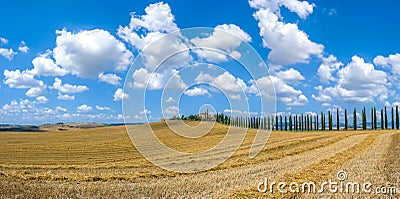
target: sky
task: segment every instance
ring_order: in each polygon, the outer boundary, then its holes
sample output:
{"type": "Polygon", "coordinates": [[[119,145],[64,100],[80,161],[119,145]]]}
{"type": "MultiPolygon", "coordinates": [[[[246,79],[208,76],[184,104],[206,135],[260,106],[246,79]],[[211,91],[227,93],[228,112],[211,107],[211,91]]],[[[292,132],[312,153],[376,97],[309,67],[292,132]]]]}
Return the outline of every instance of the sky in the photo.
{"type": "Polygon", "coordinates": [[[370,1],[318,1],[278,0],[223,1],[107,1],[50,1],[6,1],[1,3],[0,26],[0,123],[23,124],[38,124],[62,122],[88,122],[111,123],[157,121],[164,117],[195,114],[207,109],[220,113],[261,115],[276,112],[290,114],[338,110],[367,107],[390,108],[399,104],[400,72],[400,28],[397,24],[400,19],[396,9],[400,6],[398,1],[390,0],[382,2],[370,1]]]}

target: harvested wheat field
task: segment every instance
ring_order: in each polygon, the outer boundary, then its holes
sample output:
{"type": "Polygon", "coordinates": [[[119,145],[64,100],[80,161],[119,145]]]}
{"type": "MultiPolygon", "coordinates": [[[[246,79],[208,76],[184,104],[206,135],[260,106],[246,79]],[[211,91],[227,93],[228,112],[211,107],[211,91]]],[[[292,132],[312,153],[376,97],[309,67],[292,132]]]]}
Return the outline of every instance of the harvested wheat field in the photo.
{"type": "MultiPolygon", "coordinates": [[[[248,155],[256,133],[254,129],[248,130],[240,147],[228,160],[211,170],[188,174],[178,173],[161,169],[148,161],[135,149],[124,126],[83,129],[51,130],[44,132],[0,132],[0,198],[295,198],[400,198],[400,132],[388,130],[379,131],[295,132],[273,132],[260,154],[251,160],[248,155]],[[340,182],[371,182],[370,193],[347,193],[343,191],[331,194],[327,185],[322,193],[301,193],[301,185],[305,182],[314,182],[319,190],[321,183],[330,180],[340,182]],[[284,182],[288,184],[294,182],[300,184],[299,192],[291,192],[286,185],[287,194],[278,192],[276,184],[271,191],[269,183],[265,194],[258,190],[266,187],[258,185],[266,179],[270,182],[284,182]],[[336,175],[339,171],[345,171],[348,177],[343,181],[339,181],[336,175]],[[376,193],[376,187],[380,188],[381,193],[376,193]]],[[[188,138],[177,135],[170,131],[166,124],[160,122],[150,124],[158,138],[167,146],[183,152],[192,153],[204,151],[218,144],[224,137],[229,127],[219,124],[213,126],[211,132],[200,138],[188,138]]],[[[213,156],[204,157],[204,161],[218,157],[218,153],[213,156]]],[[[160,153],[158,157],[167,159],[169,154],[160,153]]],[[[144,125],[127,127],[140,130],[144,125]]]]}

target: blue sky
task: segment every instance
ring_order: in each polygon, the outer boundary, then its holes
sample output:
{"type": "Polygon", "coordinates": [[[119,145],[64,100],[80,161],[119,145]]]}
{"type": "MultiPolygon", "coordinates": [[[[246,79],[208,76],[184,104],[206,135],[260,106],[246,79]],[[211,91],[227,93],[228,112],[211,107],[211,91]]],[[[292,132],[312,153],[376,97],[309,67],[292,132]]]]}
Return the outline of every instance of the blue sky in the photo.
{"type": "MultiPolygon", "coordinates": [[[[286,0],[218,1],[191,2],[181,0],[177,1],[105,1],[99,3],[95,1],[29,1],[23,2],[7,1],[1,3],[0,42],[0,123],[36,124],[60,122],[76,122],[80,121],[113,123],[123,121],[122,102],[134,106],[133,110],[126,110],[127,121],[136,122],[144,121],[146,115],[151,122],[165,116],[197,113],[203,104],[212,104],[217,112],[222,112],[233,109],[235,113],[262,112],[260,99],[266,98],[265,104],[270,104],[268,96],[263,90],[273,82],[276,90],[277,112],[295,113],[324,111],[332,109],[393,106],[399,104],[400,68],[400,45],[397,9],[400,3],[393,0],[378,3],[374,1],[308,1],[286,0]],[[137,62],[131,67],[132,60],[142,56],[146,60],[146,53],[138,54],[158,38],[174,31],[183,31],[183,36],[191,42],[176,43],[184,47],[199,46],[221,49],[230,55],[226,60],[211,53],[193,51],[179,54],[173,64],[165,64],[166,69],[158,72],[159,77],[152,80],[150,76],[152,65],[137,62]],[[195,42],[185,29],[195,27],[209,27],[208,32],[195,42]],[[250,44],[270,71],[249,60],[260,60],[246,57],[249,47],[246,43],[250,44]],[[174,87],[182,90],[166,89],[169,93],[161,95],[166,79],[173,76],[179,78],[174,87]],[[247,69],[254,72],[257,77],[250,77],[232,57],[245,62],[247,69]],[[145,82],[149,81],[145,106],[139,96],[143,93],[145,82]],[[225,41],[221,29],[238,37],[225,41]],[[208,44],[206,39],[210,39],[215,46],[208,44]],[[183,67],[197,64],[197,67],[183,67]],[[249,103],[250,108],[241,105],[249,103]]],[[[161,54],[170,52],[168,46],[159,47],[161,54]]]]}

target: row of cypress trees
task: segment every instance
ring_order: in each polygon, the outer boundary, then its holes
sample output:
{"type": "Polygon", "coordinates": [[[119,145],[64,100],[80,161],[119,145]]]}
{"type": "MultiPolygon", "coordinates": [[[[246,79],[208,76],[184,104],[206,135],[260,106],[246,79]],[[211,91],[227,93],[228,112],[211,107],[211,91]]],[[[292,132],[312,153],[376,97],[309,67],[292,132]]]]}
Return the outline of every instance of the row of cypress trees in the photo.
{"type": "MultiPolygon", "coordinates": [[[[320,115],[310,114],[295,114],[287,116],[285,115],[273,115],[260,117],[256,116],[251,117],[229,116],[218,112],[214,117],[217,122],[227,125],[239,127],[260,129],[294,131],[333,130],[333,113],[329,110],[326,115],[322,111],[320,115]]],[[[371,108],[371,129],[375,130],[380,129],[389,129],[388,123],[389,124],[386,107],[380,110],[380,124],[378,128],[377,120],[376,107],[371,108]]],[[[396,106],[391,108],[391,129],[399,129],[399,108],[396,106]]],[[[365,106],[361,112],[361,126],[362,130],[367,130],[367,114],[365,106]]],[[[353,131],[358,129],[357,111],[354,107],[353,114],[353,131]]],[[[346,108],[344,111],[344,130],[349,130],[348,114],[346,108]]],[[[339,109],[336,109],[336,130],[340,130],[340,122],[339,109]]]]}

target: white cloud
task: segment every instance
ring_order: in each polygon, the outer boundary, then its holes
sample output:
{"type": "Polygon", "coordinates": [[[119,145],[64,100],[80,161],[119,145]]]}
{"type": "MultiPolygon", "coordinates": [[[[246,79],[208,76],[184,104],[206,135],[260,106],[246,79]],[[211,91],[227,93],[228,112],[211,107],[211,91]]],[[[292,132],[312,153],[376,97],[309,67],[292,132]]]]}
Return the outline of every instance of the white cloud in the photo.
{"type": "Polygon", "coordinates": [[[67,112],[67,109],[59,106],[56,106],[55,109],[56,111],[63,112],[67,112]]]}
{"type": "Polygon", "coordinates": [[[44,104],[48,102],[50,100],[44,96],[38,96],[37,98],[36,96],[36,101],[39,103],[44,104]]]}
{"type": "Polygon", "coordinates": [[[243,42],[251,42],[251,37],[239,27],[233,24],[222,24],[224,25],[219,25],[214,28],[214,32],[206,38],[202,38],[197,37],[190,40],[197,47],[204,48],[206,49],[199,49],[193,50],[199,57],[211,62],[221,62],[229,60],[225,53],[237,59],[241,57],[241,54],[234,50],[243,42]],[[214,51],[209,49],[217,49],[223,52],[214,51]]]}
{"type": "Polygon", "coordinates": [[[114,96],[114,101],[122,100],[130,98],[129,97],[129,95],[123,92],[124,91],[120,88],[119,88],[115,91],[114,96]]]}
{"type": "Polygon", "coordinates": [[[68,73],[66,69],[61,68],[55,64],[53,60],[50,58],[49,57],[51,53],[51,51],[49,51],[44,54],[42,54],[32,60],[32,63],[34,67],[33,69],[28,71],[31,74],[41,76],[63,76],[67,74],[68,73]]]}
{"type": "Polygon", "coordinates": [[[160,3],[151,4],[145,8],[145,15],[137,16],[133,13],[131,15],[131,20],[129,26],[124,27],[120,26],[118,29],[118,36],[124,40],[128,42],[139,50],[143,49],[148,45],[168,33],[179,30],[177,26],[174,21],[175,19],[168,4],[162,2],[158,2],[160,3]],[[141,29],[147,29],[146,34],[140,34],[136,32],[141,29]]]}
{"type": "Polygon", "coordinates": [[[81,113],[87,113],[92,110],[92,107],[86,104],[83,104],[77,107],[77,111],[81,113]]]}
{"type": "Polygon", "coordinates": [[[132,76],[133,80],[133,87],[143,89],[141,88],[145,88],[147,85],[147,89],[154,90],[163,89],[166,85],[168,81],[168,88],[179,88],[181,89],[186,88],[186,85],[181,78],[177,72],[173,70],[168,72],[166,70],[165,73],[159,73],[155,72],[151,74],[145,68],[136,69],[132,76]]]}
{"type": "Polygon", "coordinates": [[[78,85],[62,84],[62,80],[58,78],[55,78],[52,88],[57,90],[61,92],[62,93],[72,94],[79,93],[89,90],[89,88],[87,86],[83,85],[78,85]]]}
{"type": "Polygon", "coordinates": [[[175,101],[172,97],[168,97],[170,98],[166,99],[167,104],[168,103],[175,102],[175,101]]]}
{"type": "Polygon", "coordinates": [[[323,103],[330,102],[332,101],[332,97],[328,94],[325,92],[324,91],[322,86],[320,85],[318,86],[316,86],[315,89],[319,92],[318,96],[317,96],[313,94],[312,93],[312,98],[319,102],[323,103]]]}
{"type": "Polygon", "coordinates": [[[25,89],[30,89],[26,92],[26,96],[31,97],[36,97],[45,93],[45,88],[46,90],[47,85],[45,85],[43,81],[38,80],[34,79],[34,75],[30,74],[29,74],[25,71],[16,70],[14,71],[4,70],[3,74],[5,77],[4,81],[3,79],[4,84],[8,85],[10,88],[25,89]]]}
{"type": "Polygon", "coordinates": [[[27,53],[29,50],[29,48],[24,41],[21,41],[20,45],[18,49],[20,52],[27,53]]]}
{"type": "Polygon", "coordinates": [[[60,92],[58,92],[58,96],[57,99],[64,100],[75,100],[75,96],[73,95],[63,94],[60,92]]]}
{"type": "Polygon", "coordinates": [[[97,110],[102,111],[106,110],[107,111],[111,111],[112,109],[111,108],[106,106],[101,106],[97,105],[95,106],[97,110]]]}
{"type": "Polygon", "coordinates": [[[86,30],[76,33],[71,33],[64,29],[56,31],[57,37],[56,42],[56,46],[53,51],[53,55],[57,65],[59,65],[70,73],[71,73],[79,77],[88,78],[97,78],[102,73],[106,71],[125,71],[130,64],[133,56],[123,43],[118,40],[108,32],[100,29],[86,30]]]}
{"type": "Polygon", "coordinates": [[[374,58],[373,63],[376,65],[386,67],[390,67],[393,74],[398,75],[400,75],[400,54],[398,53],[390,55],[388,57],[384,57],[380,55],[374,58]]]}
{"type": "Polygon", "coordinates": [[[290,10],[291,12],[295,12],[300,18],[304,19],[313,12],[313,8],[316,6],[314,4],[310,4],[306,1],[290,0],[250,0],[249,3],[252,8],[259,9],[269,9],[280,16],[280,6],[284,6],[290,10]]]}
{"type": "Polygon", "coordinates": [[[152,73],[157,68],[157,73],[165,75],[166,70],[168,74],[172,70],[182,67],[187,66],[193,59],[188,50],[187,39],[178,32],[172,33],[172,32],[180,30],[174,22],[174,17],[168,4],[160,2],[160,3],[151,4],[145,8],[146,14],[141,16],[132,15],[129,26],[124,27],[120,26],[118,30],[118,36],[125,41],[130,43],[133,47],[141,52],[142,61],[146,70],[152,73]],[[171,33],[167,37],[167,33],[171,33]]]}
{"type": "Polygon", "coordinates": [[[106,74],[100,73],[98,77],[100,82],[105,82],[112,85],[120,85],[120,82],[119,82],[122,78],[118,76],[115,74],[106,74]]]}
{"type": "Polygon", "coordinates": [[[266,97],[268,99],[272,99],[276,97],[277,100],[284,103],[287,106],[302,106],[308,103],[307,97],[303,94],[301,90],[297,90],[293,87],[289,85],[282,79],[278,77],[274,76],[270,76],[268,77],[262,77],[256,80],[251,80],[252,84],[248,90],[252,93],[266,97]],[[275,93],[273,89],[273,88],[275,88],[275,93]],[[257,85],[259,89],[257,89],[257,85]]]}
{"type": "Polygon", "coordinates": [[[210,95],[207,89],[196,87],[194,87],[194,88],[186,90],[184,93],[186,95],[191,96],[195,96],[210,95]]]}
{"type": "Polygon", "coordinates": [[[6,104],[2,106],[2,110],[4,111],[6,115],[10,114],[21,113],[31,113],[36,111],[35,104],[27,99],[23,99],[25,100],[20,100],[20,102],[15,101],[17,100],[13,100],[9,103],[11,104],[6,104]]]}
{"type": "Polygon", "coordinates": [[[171,106],[169,107],[165,109],[164,109],[163,113],[164,117],[169,118],[173,117],[174,116],[178,116],[179,110],[179,108],[175,106],[171,106]]]}
{"type": "Polygon", "coordinates": [[[29,89],[26,93],[26,96],[31,97],[36,97],[41,95],[45,93],[46,91],[46,89],[47,85],[42,85],[34,87],[33,87],[29,89]]]}
{"type": "Polygon", "coordinates": [[[9,60],[12,60],[17,53],[18,52],[14,52],[14,50],[10,48],[11,49],[1,48],[0,49],[0,55],[9,60]]]}
{"type": "Polygon", "coordinates": [[[295,12],[302,18],[306,18],[313,10],[313,5],[307,3],[306,1],[300,2],[296,0],[279,0],[273,1],[259,0],[249,2],[251,7],[258,9],[253,16],[259,22],[258,25],[260,29],[260,35],[263,40],[263,46],[271,49],[268,58],[271,61],[278,64],[287,65],[298,63],[308,63],[310,58],[314,55],[320,57],[323,51],[324,46],[310,40],[307,34],[298,28],[297,24],[280,22],[280,11],[279,7],[283,5],[293,12],[295,12]]]}
{"type": "Polygon", "coordinates": [[[336,57],[332,55],[330,55],[330,56],[326,58],[322,58],[323,62],[319,67],[318,70],[318,74],[321,82],[324,83],[329,83],[329,81],[333,81],[337,80],[333,77],[332,73],[338,70],[339,70],[340,67],[344,65],[342,64],[344,63],[338,62],[336,57]]]}
{"type": "Polygon", "coordinates": [[[276,76],[285,81],[291,82],[295,82],[303,80],[305,80],[305,79],[301,74],[300,72],[292,68],[289,69],[285,71],[280,71],[276,73],[276,76]]]}
{"type": "Polygon", "coordinates": [[[329,97],[333,97],[338,100],[352,102],[372,102],[376,98],[381,101],[385,101],[387,99],[389,91],[388,91],[387,87],[390,86],[387,80],[387,75],[385,72],[375,69],[373,64],[369,63],[365,63],[364,59],[357,56],[353,56],[352,61],[343,68],[338,71],[338,80],[335,86],[322,89],[322,87],[318,87],[319,93],[318,97],[314,96],[313,98],[321,102],[329,102],[329,97]]]}
{"type": "Polygon", "coordinates": [[[1,37],[0,38],[0,42],[4,44],[7,44],[8,43],[8,39],[1,37]]]}

